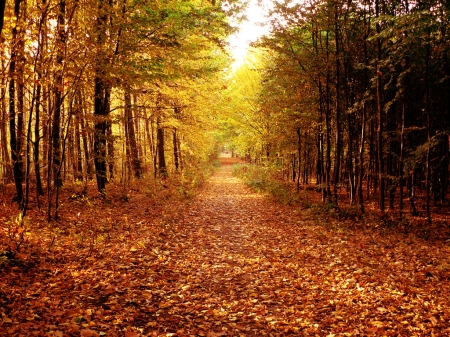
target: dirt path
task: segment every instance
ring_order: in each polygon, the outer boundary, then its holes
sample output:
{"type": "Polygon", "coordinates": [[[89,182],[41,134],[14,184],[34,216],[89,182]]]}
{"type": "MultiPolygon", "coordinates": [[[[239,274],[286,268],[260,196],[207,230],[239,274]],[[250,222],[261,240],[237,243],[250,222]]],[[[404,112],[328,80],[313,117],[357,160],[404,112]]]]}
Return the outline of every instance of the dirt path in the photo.
{"type": "Polygon", "coordinates": [[[0,336],[53,336],[57,337],[142,336],[375,336],[446,336],[450,334],[450,250],[448,245],[428,242],[410,237],[354,231],[307,219],[299,207],[282,206],[249,189],[231,173],[231,165],[223,165],[195,198],[185,204],[159,210],[160,218],[149,216],[153,206],[124,201],[93,226],[89,219],[66,225],[65,230],[74,230],[65,240],[58,238],[53,248],[39,251],[40,263],[12,265],[0,272],[0,336]],[[80,237],[78,226],[91,226],[92,238],[80,237]],[[116,214],[117,210],[128,212],[122,215],[116,214]],[[104,231],[99,233],[100,222],[104,231]]]}
{"type": "Polygon", "coordinates": [[[224,165],[184,212],[173,229],[176,254],[172,258],[161,288],[166,299],[157,321],[165,322],[168,331],[180,335],[233,336],[255,336],[316,335],[320,336],[361,335],[421,336],[425,334],[444,335],[449,332],[449,299],[438,294],[448,294],[449,286],[448,274],[427,273],[429,262],[444,253],[444,259],[437,263],[442,269],[450,267],[444,261],[449,248],[415,247],[416,251],[409,250],[418,242],[381,241],[374,243],[374,238],[353,233],[340,233],[302,221],[294,208],[280,206],[253,192],[231,174],[231,165],[224,165]]]}
{"type": "MultiPolygon", "coordinates": [[[[172,268],[182,273],[184,277],[176,280],[181,291],[179,296],[188,301],[189,308],[179,317],[178,333],[195,334],[211,336],[230,335],[261,335],[292,332],[298,331],[287,326],[289,309],[292,313],[296,310],[290,306],[296,298],[288,298],[296,286],[293,282],[299,267],[299,261],[290,262],[289,242],[282,242],[287,233],[291,242],[303,242],[304,232],[295,226],[289,229],[285,226],[290,223],[289,216],[278,209],[278,205],[267,201],[262,195],[254,193],[232,174],[230,165],[223,165],[202,191],[189,206],[180,219],[176,230],[178,238],[176,248],[179,252],[174,259],[172,268]]],[[[175,305],[167,314],[175,314],[179,309],[175,305]]]]}

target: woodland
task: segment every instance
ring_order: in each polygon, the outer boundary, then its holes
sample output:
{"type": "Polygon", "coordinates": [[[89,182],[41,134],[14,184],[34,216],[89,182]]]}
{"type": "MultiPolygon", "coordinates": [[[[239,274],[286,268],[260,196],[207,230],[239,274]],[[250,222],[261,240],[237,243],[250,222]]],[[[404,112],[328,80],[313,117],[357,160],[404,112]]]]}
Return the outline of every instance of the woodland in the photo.
{"type": "Polygon", "coordinates": [[[450,3],[443,0],[295,0],[273,1],[264,18],[271,31],[250,44],[245,60],[235,61],[226,41],[239,30],[238,21],[246,19],[246,7],[252,1],[188,0],[0,0],[0,336],[210,336],[445,336],[450,334],[450,230],[449,226],[450,148],[450,3]]]}

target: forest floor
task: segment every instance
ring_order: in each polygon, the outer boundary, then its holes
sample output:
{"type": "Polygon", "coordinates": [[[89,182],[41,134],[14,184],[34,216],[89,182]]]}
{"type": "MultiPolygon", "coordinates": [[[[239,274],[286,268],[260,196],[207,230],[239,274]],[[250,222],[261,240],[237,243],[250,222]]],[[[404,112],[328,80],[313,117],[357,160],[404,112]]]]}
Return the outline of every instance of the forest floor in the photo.
{"type": "MultiPolygon", "coordinates": [[[[450,243],[445,241],[428,241],[413,235],[370,230],[358,227],[336,227],[309,215],[298,207],[280,205],[261,194],[255,193],[232,175],[232,159],[228,159],[192,200],[172,204],[156,203],[145,194],[126,197],[65,199],[68,205],[61,210],[61,221],[49,227],[42,214],[31,214],[22,251],[14,257],[0,261],[0,336],[126,336],[290,336],[450,336],[450,243]]],[[[0,217],[3,223],[0,244],[13,241],[22,228],[9,221],[11,213],[4,204],[0,217]]]]}

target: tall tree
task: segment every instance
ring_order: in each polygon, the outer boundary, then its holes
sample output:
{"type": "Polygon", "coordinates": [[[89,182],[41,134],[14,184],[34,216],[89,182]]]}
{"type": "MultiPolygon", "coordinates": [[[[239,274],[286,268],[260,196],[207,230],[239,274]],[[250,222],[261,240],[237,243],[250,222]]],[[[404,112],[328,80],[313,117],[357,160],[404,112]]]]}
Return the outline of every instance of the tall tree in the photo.
{"type": "Polygon", "coordinates": [[[128,159],[131,163],[133,170],[134,175],[136,178],[140,178],[142,174],[141,162],[138,153],[136,138],[135,126],[135,122],[133,116],[133,111],[131,101],[131,90],[128,86],[124,89],[125,115],[127,146],[129,147],[128,153],[130,157],[128,159]]]}
{"type": "Polygon", "coordinates": [[[14,19],[15,23],[12,28],[11,57],[9,71],[10,75],[9,90],[9,121],[11,157],[13,166],[13,170],[16,193],[15,199],[21,208],[23,201],[22,174],[23,166],[21,160],[21,150],[20,132],[17,132],[17,127],[18,125],[20,130],[20,122],[16,122],[16,84],[17,72],[16,67],[20,53],[17,51],[20,46],[20,35],[18,29],[20,17],[20,12],[22,0],[15,0],[14,5],[14,19]]]}
{"type": "Polygon", "coordinates": [[[60,0],[58,5],[57,28],[57,37],[56,46],[57,50],[56,54],[56,64],[55,85],[54,90],[55,104],[52,122],[52,169],[54,185],[58,187],[62,186],[62,180],[60,176],[62,156],[61,155],[61,119],[64,101],[64,65],[66,38],[66,29],[65,25],[66,19],[66,4],[65,0],[60,0]]]}

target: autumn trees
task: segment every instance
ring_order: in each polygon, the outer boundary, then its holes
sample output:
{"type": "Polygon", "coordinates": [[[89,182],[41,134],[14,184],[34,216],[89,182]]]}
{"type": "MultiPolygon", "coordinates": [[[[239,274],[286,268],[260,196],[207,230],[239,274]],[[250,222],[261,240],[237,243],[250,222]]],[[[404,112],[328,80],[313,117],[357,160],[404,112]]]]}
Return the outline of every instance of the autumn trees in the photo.
{"type": "Polygon", "coordinates": [[[197,111],[201,109],[196,91],[211,84],[208,79],[216,76],[228,62],[222,43],[230,29],[226,21],[226,15],[220,5],[196,1],[177,2],[107,1],[102,0],[85,2],[68,0],[48,1],[15,0],[6,2],[5,9],[1,8],[1,79],[0,110],[1,168],[2,184],[14,181],[16,193],[15,199],[25,215],[31,185],[35,186],[36,200],[40,204],[39,196],[46,195],[49,219],[58,217],[58,191],[66,181],[81,181],[85,184],[95,176],[99,192],[106,193],[106,183],[112,179],[122,183],[147,176],[161,177],[189,166],[189,158],[204,158],[203,153],[190,150],[198,140],[185,134],[196,131],[197,111]],[[184,159],[185,151],[190,153],[184,159]]]}
{"type": "MultiPolygon", "coordinates": [[[[449,189],[449,76],[449,49],[447,28],[450,16],[448,3],[443,1],[417,2],[383,0],[351,2],[315,1],[278,3],[271,14],[273,29],[271,35],[263,39],[258,45],[266,60],[252,67],[261,69],[261,88],[254,116],[263,114],[268,134],[261,140],[263,144],[247,142],[252,158],[258,161],[267,156],[272,163],[282,163],[284,174],[292,179],[303,171],[302,182],[307,183],[305,177],[312,174],[324,200],[339,206],[339,195],[345,191],[351,202],[359,205],[363,211],[365,199],[377,196],[379,209],[395,209],[402,215],[408,203],[411,213],[417,213],[415,202],[417,190],[424,191],[426,210],[430,222],[430,203],[444,203],[449,189]],[[270,148],[270,151],[261,151],[257,147],[270,148]]],[[[247,129],[251,132],[253,126],[250,122],[247,129]]]]}
{"type": "Polygon", "coordinates": [[[2,16],[0,113],[1,171],[2,183],[14,183],[18,205],[25,211],[31,190],[39,204],[42,195],[46,195],[49,219],[57,216],[58,192],[67,180],[86,182],[95,177],[99,192],[105,193],[108,180],[126,184],[132,179],[150,177],[162,179],[175,172],[186,175],[214,152],[215,123],[221,123],[225,131],[220,137],[230,139],[233,149],[252,161],[271,163],[299,186],[314,181],[326,202],[339,206],[343,192],[362,209],[367,198],[377,197],[379,209],[397,209],[401,215],[408,207],[415,214],[417,191],[424,191],[427,215],[431,222],[430,206],[445,202],[449,187],[449,81],[450,69],[448,37],[449,5],[444,1],[416,2],[382,0],[351,2],[336,0],[276,3],[271,16],[272,34],[260,41],[256,59],[229,78],[217,74],[228,63],[221,45],[229,30],[224,11],[218,3],[191,1],[146,2],[125,0],[80,2],[71,0],[48,1],[8,0],[2,16]]]}

